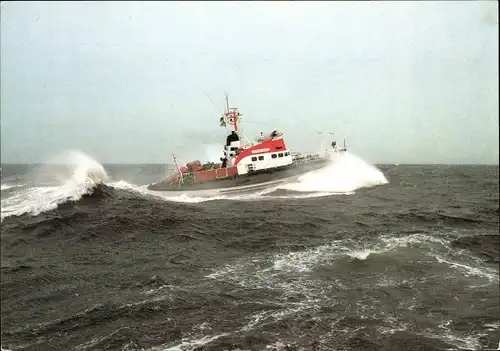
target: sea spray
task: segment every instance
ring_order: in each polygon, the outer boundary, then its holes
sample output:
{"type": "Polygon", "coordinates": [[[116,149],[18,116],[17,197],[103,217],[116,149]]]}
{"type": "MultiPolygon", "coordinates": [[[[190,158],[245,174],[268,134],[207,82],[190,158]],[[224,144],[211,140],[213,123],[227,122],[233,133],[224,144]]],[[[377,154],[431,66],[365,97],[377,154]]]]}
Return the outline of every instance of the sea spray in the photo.
{"type": "Polygon", "coordinates": [[[347,152],[339,155],[334,155],[332,163],[324,168],[304,174],[299,178],[297,182],[283,185],[281,189],[305,192],[325,192],[340,193],[351,192],[360,188],[386,184],[389,182],[381,171],[374,166],[364,161],[351,153],[347,152]]]}
{"type": "Polygon", "coordinates": [[[60,204],[70,201],[77,201],[84,195],[90,192],[97,184],[101,184],[108,180],[108,176],[102,165],[84,153],[77,151],[65,151],[37,169],[34,176],[36,180],[32,187],[27,188],[17,192],[1,200],[1,220],[7,217],[27,213],[34,215],[54,209],[60,204]]]}
{"type": "Polygon", "coordinates": [[[36,185],[61,185],[69,181],[80,183],[90,182],[98,184],[106,182],[109,178],[103,166],[98,162],[89,156],[82,152],[74,150],[68,150],[60,153],[46,162],[34,172],[35,182],[36,185]]]}

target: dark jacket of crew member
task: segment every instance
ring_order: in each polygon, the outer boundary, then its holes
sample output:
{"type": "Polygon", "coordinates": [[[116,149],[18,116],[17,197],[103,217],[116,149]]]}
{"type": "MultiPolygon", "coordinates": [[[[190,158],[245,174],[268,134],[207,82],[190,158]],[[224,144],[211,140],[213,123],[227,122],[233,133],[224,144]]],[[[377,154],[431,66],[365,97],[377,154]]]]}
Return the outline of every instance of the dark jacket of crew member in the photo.
{"type": "Polygon", "coordinates": [[[227,159],[225,156],[224,158],[220,158],[221,162],[222,160],[221,167],[222,168],[226,168],[227,166],[227,159]]]}
{"type": "Polygon", "coordinates": [[[239,139],[238,133],[237,135],[235,131],[232,131],[230,135],[227,136],[226,142],[226,146],[229,146],[232,141],[238,141],[239,139]]]}

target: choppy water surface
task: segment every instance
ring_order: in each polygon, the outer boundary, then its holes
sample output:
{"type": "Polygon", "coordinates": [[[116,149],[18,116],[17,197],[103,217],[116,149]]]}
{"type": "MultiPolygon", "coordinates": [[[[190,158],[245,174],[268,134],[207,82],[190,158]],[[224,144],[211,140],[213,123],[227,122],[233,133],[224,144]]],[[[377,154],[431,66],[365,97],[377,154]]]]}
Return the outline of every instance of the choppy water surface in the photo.
{"type": "Polygon", "coordinates": [[[235,197],[201,198],[187,195],[160,197],[148,193],[145,185],[162,177],[166,167],[151,165],[101,165],[82,154],[73,156],[72,165],[52,166],[2,165],[2,219],[1,248],[2,348],[12,350],[391,350],[498,349],[500,337],[499,298],[499,185],[498,166],[372,166],[350,154],[328,168],[303,176],[298,183],[235,197]]]}

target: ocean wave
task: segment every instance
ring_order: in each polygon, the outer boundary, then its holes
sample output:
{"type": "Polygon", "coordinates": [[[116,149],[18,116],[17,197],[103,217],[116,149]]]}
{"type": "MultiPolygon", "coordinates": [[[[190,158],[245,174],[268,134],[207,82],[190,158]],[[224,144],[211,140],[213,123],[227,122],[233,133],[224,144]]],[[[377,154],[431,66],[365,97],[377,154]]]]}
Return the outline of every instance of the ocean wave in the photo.
{"type": "Polygon", "coordinates": [[[55,209],[61,204],[71,201],[77,201],[87,194],[91,194],[96,186],[103,183],[107,179],[107,175],[103,167],[98,163],[86,155],[76,152],[69,152],[58,158],[58,162],[65,161],[57,167],[52,167],[46,166],[43,173],[40,169],[40,178],[48,178],[55,184],[34,186],[29,188],[22,189],[11,194],[1,200],[1,221],[10,216],[18,216],[24,214],[29,214],[35,216],[41,213],[55,209]]]}
{"type": "Polygon", "coordinates": [[[25,184],[1,184],[1,191],[3,191],[16,188],[21,187],[25,186],[23,185],[25,184]]]}

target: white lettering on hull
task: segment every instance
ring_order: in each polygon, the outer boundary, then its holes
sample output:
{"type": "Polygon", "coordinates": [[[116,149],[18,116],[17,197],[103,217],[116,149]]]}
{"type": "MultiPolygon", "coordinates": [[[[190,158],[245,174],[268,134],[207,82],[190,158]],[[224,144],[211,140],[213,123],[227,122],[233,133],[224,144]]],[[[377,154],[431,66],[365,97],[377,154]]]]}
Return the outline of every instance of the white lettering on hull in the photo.
{"type": "Polygon", "coordinates": [[[262,148],[264,149],[260,149],[252,150],[252,154],[267,152],[271,151],[270,150],[269,148],[262,148]]]}

